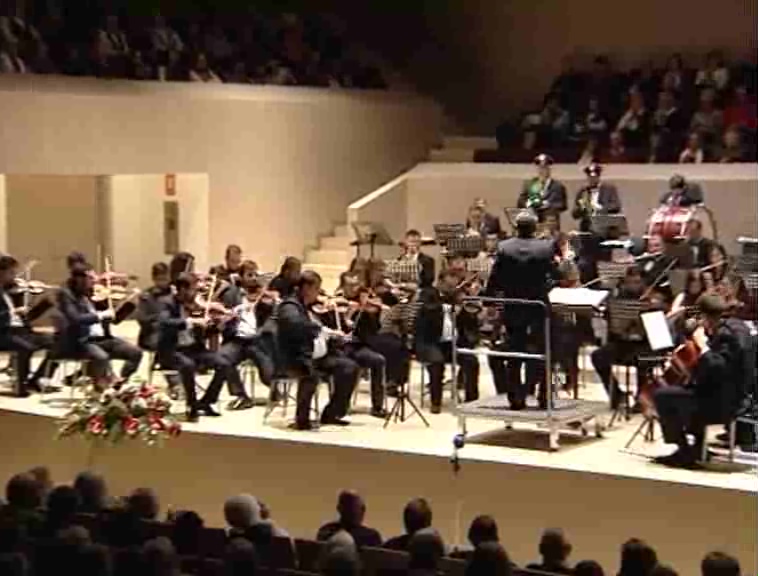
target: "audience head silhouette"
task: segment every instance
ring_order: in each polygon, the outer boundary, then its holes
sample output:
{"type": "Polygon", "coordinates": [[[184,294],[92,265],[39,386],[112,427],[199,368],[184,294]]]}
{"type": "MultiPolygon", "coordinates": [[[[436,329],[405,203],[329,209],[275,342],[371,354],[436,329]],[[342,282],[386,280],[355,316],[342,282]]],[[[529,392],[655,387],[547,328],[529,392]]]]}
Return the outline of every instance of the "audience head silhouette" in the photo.
{"type": "Polygon", "coordinates": [[[151,488],[139,488],[134,490],[127,500],[127,509],[139,519],[148,520],[154,520],[158,517],[159,509],[159,502],[156,494],[151,488]]]}
{"type": "Polygon", "coordinates": [[[543,533],[539,546],[539,552],[543,559],[543,564],[545,568],[561,566],[567,559],[571,552],[572,547],[561,530],[557,529],[546,529],[543,533]]]}
{"type": "Polygon", "coordinates": [[[339,515],[340,521],[343,526],[350,527],[358,526],[362,525],[365,516],[366,506],[362,497],[356,491],[341,491],[338,498],[337,509],[339,515]]]}
{"type": "Polygon", "coordinates": [[[474,548],[478,547],[481,543],[488,542],[499,542],[498,528],[494,518],[488,515],[480,515],[473,520],[468,531],[468,540],[474,548]]]}
{"type": "Polygon", "coordinates": [[[415,498],[409,502],[405,507],[403,516],[406,532],[411,535],[422,529],[431,527],[432,523],[432,510],[427,500],[423,498],[415,498]]]}
{"type": "Polygon", "coordinates": [[[654,549],[645,542],[639,539],[634,538],[629,540],[622,546],[621,557],[621,567],[619,572],[619,576],[649,576],[657,563],[657,555],[654,549]]]}
{"type": "Polygon", "coordinates": [[[261,521],[261,510],[259,502],[254,496],[247,494],[240,494],[227,500],[224,505],[224,513],[225,519],[229,527],[239,530],[244,530],[261,521]]]}
{"type": "Polygon", "coordinates": [[[475,549],[466,568],[465,576],[511,576],[512,572],[512,565],[508,556],[505,550],[498,542],[491,541],[489,542],[484,542],[475,549]]]}
{"type": "Polygon", "coordinates": [[[226,570],[226,576],[255,576],[258,572],[259,568],[258,563],[258,557],[252,543],[245,539],[241,538],[234,538],[226,548],[224,562],[226,570]]]}
{"type": "Polygon", "coordinates": [[[600,564],[593,560],[583,560],[575,565],[574,570],[575,576],[605,576],[604,571],[600,564]]]}
{"type": "Polygon", "coordinates": [[[17,510],[33,510],[37,508],[41,505],[40,493],[38,484],[34,477],[28,473],[14,475],[8,482],[6,486],[6,498],[8,506],[17,510]]]}
{"type": "Polygon", "coordinates": [[[107,495],[107,489],[106,484],[102,476],[90,471],[84,471],[77,476],[74,482],[74,489],[78,492],[80,499],[80,511],[88,513],[95,513],[101,511],[106,507],[107,495]]]}
{"type": "Polygon", "coordinates": [[[702,576],[740,576],[740,566],[737,560],[733,557],[722,552],[714,551],[705,556],[701,563],[701,572],[702,576]]]}
{"type": "Polygon", "coordinates": [[[445,554],[444,545],[442,539],[436,530],[429,528],[425,528],[416,532],[412,537],[410,541],[408,551],[410,555],[409,566],[410,570],[431,571],[436,571],[440,560],[445,554]]]}
{"type": "Polygon", "coordinates": [[[179,558],[170,540],[164,537],[159,537],[145,543],[142,548],[141,555],[143,573],[147,576],[178,576],[179,572],[179,558]]]}

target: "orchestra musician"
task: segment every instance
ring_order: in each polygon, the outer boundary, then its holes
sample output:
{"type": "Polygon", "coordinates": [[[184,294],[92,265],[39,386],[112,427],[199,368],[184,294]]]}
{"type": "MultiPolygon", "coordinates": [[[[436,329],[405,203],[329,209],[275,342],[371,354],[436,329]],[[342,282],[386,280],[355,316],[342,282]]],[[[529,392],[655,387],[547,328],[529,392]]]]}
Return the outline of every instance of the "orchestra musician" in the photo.
{"type": "MultiPolygon", "coordinates": [[[[430,382],[431,409],[432,415],[441,413],[444,370],[445,364],[452,361],[452,348],[454,333],[458,335],[457,345],[463,347],[472,347],[475,343],[470,341],[478,336],[478,323],[472,331],[470,317],[463,309],[456,315],[459,294],[457,276],[449,271],[442,271],[439,277],[437,286],[428,286],[421,289],[418,298],[421,305],[416,322],[416,335],[415,342],[417,358],[427,364],[430,382]]],[[[472,401],[478,398],[479,363],[477,357],[470,355],[459,355],[457,359],[461,372],[465,391],[466,401],[472,401]]]]}
{"type": "Polygon", "coordinates": [[[197,304],[197,279],[190,273],[185,272],[180,274],[174,283],[175,292],[167,297],[158,318],[159,334],[156,358],[163,368],[178,370],[184,388],[187,405],[187,420],[195,423],[201,414],[208,416],[220,416],[211,406],[217,402],[222,388],[231,368],[229,362],[218,353],[208,350],[205,344],[206,330],[210,321],[206,311],[197,304]],[[196,389],[196,375],[200,366],[214,369],[214,375],[202,398],[198,401],[196,389]]]}
{"type": "Polygon", "coordinates": [[[223,304],[232,311],[233,317],[224,324],[222,345],[218,353],[230,367],[227,382],[230,393],[235,397],[230,406],[231,410],[245,410],[253,407],[254,403],[245,390],[237,366],[245,360],[251,360],[256,367],[262,383],[270,389],[275,370],[274,359],[274,344],[261,329],[272,315],[276,304],[276,293],[268,291],[264,285],[260,283],[255,262],[246,259],[239,268],[240,279],[238,285],[227,288],[222,299],[223,304]]]}
{"type": "MultiPolygon", "coordinates": [[[[554,260],[555,248],[553,240],[535,238],[537,219],[530,211],[524,210],[516,218],[517,236],[499,243],[495,260],[487,285],[486,294],[495,298],[500,294],[506,299],[538,300],[546,303],[554,271],[554,260]]],[[[544,354],[545,343],[544,322],[544,310],[536,306],[505,306],[503,319],[509,339],[509,350],[519,352],[535,351],[544,354]]],[[[503,358],[493,358],[490,364],[496,383],[501,382],[500,388],[506,388],[511,409],[518,410],[525,408],[528,389],[522,385],[521,372],[522,359],[509,359],[505,368],[503,358]]],[[[543,362],[527,361],[527,381],[530,387],[539,385],[538,398],[541,409],[547,408],[545,369],[543,362]]]]}
{"type": "Polygon", "coordinates": [[[703,236],[702,227],[702,222],[698,219],[694,219],[689,223],[688,232],[688,237],[687,241],[692,252],[694,267],[699,268],[705,267],[710,263],[709,258],[713,241],[703,236]]]}
{"type": "Polygon", "coordinates": [[[697,311],[696,306],[697,300],[705,291],[705,285],[703,279],[703,274],[699,269],[687,270],[684,290],[676,295],[669,311],[666,315],[678,342],[683,337],[686,321],[695,316],[697,311]]]}
{"type": "Polygon", "coordinates": [[[719,295],[705,294],[698,299],[697,305],[700,315],[700,323],[691,335],[698,356],[689,382],[682,386],[662,386],[653,393],[653,399],[666,443],[678,445],[674,454],[656,458],[656,462],[675,467],[693,467],[702,453],[705,425],[710,424],[727,423],[734,413],[746,389],[748,375],[752,373],[749,364],[754,362],[745,343],[750,336],[746,325],[739,320],[724,317],[730,306],[719,295]],[[687,432],[695,436],[695,443],[692,447],[687,440],[687,432]]]}
{"type": "Polygon", "coordinates": [[[517,208],[527,208],[533,210],[536,214],[540,223],[544,221],[547,214],[552,214],[556,217],[557,227],[560,228],[560,213],[567,211],[567,197],[565,185],[551,177],[551,168],[553,160],[548,154],[539,154],[534,158],[534,163],[537,167],[537,176],[525,182],[517,203],[517,208]]]}
{"type": "Polygon", "coordinates": [[[122,306],[115,310],[107,304],[105,309],[98,311],[97,305],[92,299],[96,276],[88,264],[76,263],[71,266],[70,277],[65,286],[58,291],[57,298],[62,323],[56,337],[55,354],[65,357],[88,359],[88,368],[97,386],[103,386],[110,375],[109,360],[114,359],[124,360],[120,375],[121,383],[137,371],[143,352],[137,347],[124,340],[113,336],[110,329],[111,324],[117,324],[132,313],[134,305],[122,306]]]}
{"type": "Polygon", "coordinates": [[[494,235],[499,237],[502,233],[500,219],[495,215],[488,212],[487,207],[486,200],[482,198],[477,198],[469,209],[468,216],[466,222],[466,227],[471,233],[475,233],[484,236],[494,235]]]}
{"type": "Polygon", "coordinates": [[[433,284],[435,276],[435,259],[421,252],[421,233],[414,229],[411,229],[406,232],[403,245],[404,249],[403,253],[398,259],[417,263],[419,270],[418,288],[422,288],[428,287],[433,284]]]}
{"type": "Polygon", "coordinates": [[[10,290],[15,287],[18,274],[18,262],[12,255],[2,255],[0,261],[0,350],[9,351],[16,353],[17,386],[16,391],[18,397],[28,397],[30,391],[41,392],[40,380],[46,373],[49,361],[47,354],[33,375],[29,378],[31,359],[34,353],[43,350],[49,350],[52,346],[53,340],[50,336],[33,331],[27,322],[27,310],[22,306],[16,306],[10,294],[10,290]]]}
{"type": "Polygon", "coordinates": [[[302,263],[297,257],[288,256],[284,261],[281,267],[278,275],[273,278],[269,285],[270,289],[278,293],[281,299],[287,298],[293,295],[301,274],[302,268],[302,263]]]}
{"type": "Polygon", "coordinates": [[[227,246],[225,253],[225,260],[224,264],[217,265],[212,267],[209,272],[210,275],[215,275],[218,279],[232,284],[236,284],[241,274],[241,267],[243,259],[241,246],[232,244],[227,246]]]}
{"type": "Polygon", "coordinates": [[[584,232],[589,232],[591,227],[591,218],[597,214],[619,214],[622,208],[619,194],[615,185],[601,181],[602,165],[593,162],[584,168],[588,183],[577,192],[572,213],[573,218],[579,222],[579,231],[584,232]]]}
{"type": "Polygon", "coordinates": [[[669,179],[669,190],[663,194],[660,200],[660,204],[678,207],[687,207],[703,203],[704,201],[704,194],[702,189],[699,184],[687,182],[684,176],[676,174],[669,179]]]}
{"type": "Polygon", "coordinates": [[[172,257],[169,264],[169,273],[171,284],[173,285],[181,274],[194,272],[195,264],[195,256],[188,252],[179,252],[172,257]]]}
{"type": "Polygon", "coordinates": [[[276,331],[277,350],[284,372],[298,377],[297,405],[295,428],[299,430],[311,430],[312,426],[309,417],[311,400],[316,389],[321,373],[331,374],[334,387],[330,402],[323,411],[320,419],[322,424],[348,425],[344,418],[348,411],[351,396],[358,379],[359,368],[356,363],[333,349],[329,349],[321,339],[325,332],[324,326],[312,319],[308,310],[318,301],[321,288],[321,277],[315,272],[306,270],[301,275],[293,293],[279,304],[276,331]]]}

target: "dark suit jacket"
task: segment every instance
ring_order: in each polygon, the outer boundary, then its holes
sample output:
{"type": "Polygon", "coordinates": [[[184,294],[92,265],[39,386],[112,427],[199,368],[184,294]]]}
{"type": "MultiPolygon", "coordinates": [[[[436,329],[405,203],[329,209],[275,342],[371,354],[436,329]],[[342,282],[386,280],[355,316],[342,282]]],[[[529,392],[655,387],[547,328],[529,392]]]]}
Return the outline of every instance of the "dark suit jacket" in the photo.
{"type": "Polygon", "coordinates": [[[555,244],[552,240],[515,237],[499,242],[494,264],[487,285],[487,294],[494,296],[500,291],[506,298],[520,298],[534,300],[546,300],[548,292],[551,287],[549,281],[553,277],[555,244]]]}
{"type": "MultiPolygon", "coordinates": [[[[165,299],[158,317],[158,341],[157,352],[158,358],[164,358],[169,357],[175,353],[178,347],[179,333],[187,328],[187,323],[182,311],[182,305],[175,295],[171,295],[165,299]]],[[[195,342],[201,343],[204,342],[203,328],[196,328],[194,331],[195,342]]]]}
{"type": "MultiPolygon", "coordinates": [[[[690,206],[704,202],[704,194],[700,185],[695,183],[688,183],[681,194],[678,205],[684,207],[690,206]]],[[[660,202],[660,204],[667,204],[672,200],[674,193],[673,191],[669,190],[662,195],[660,202]]]]}
{"type": "MultiPolygon", "coordinates": [[[[419,288],[431,286],[434,282],[436,265],[434,258],[419,251],[418,257],[419,273],[418,282],[419,288]]],[[[398,260],[403,259],[402,255],[398,260]]]]}
{"type": "Polygon", "coordinates": [[[694,267],[699,268],[706,267],[709,263],[709,253],[714,245],[713,241],[707,238],[702,237],[697,241],[689,240],[688,243],[693,253],[694,262],[694,267]]]}
{"type": "MultiPolygon", "coordinates": [[[[443,333],[443,304],[450,303],[449,299],[442,295],[436,287],[430,286],[421,290],[418,297],[421,304],[416,321],[415,341],[417,345],[435,345],[439,343],[443,333]]],[[[477,316],[462,310],[455,316],[457,344],[463,347],[474,347],[479,339],[479,326],[477,316]]]]}
{"type": "Polygon", "coordinates": [[[344,530],[350,534],[358,547],[370,547],[377,548],[382,546],[382,539],[380,533],[376,530],[372,528],[364,526],[347,526],[338,521],[328,523],[319,528],[316,538],[319,541],[327,541],[338,532],[344,530]]]}
{"type": "MultiPolygon", "coordinates": [[[[544,218],[544,214],[548,212],[559,214],[567,210],[567,195],[565,186],[560,182],[552,178],[546,190],[543,190],[542,200],[543,200],[541,207],[535,209],[541,222],[544,218]]],[[[517,207],[522,208],[526,208],[528,203],[529,193],[531,187],[538,178],[532,178],[524,183],[523,187],[518,199],[517,207]]]]}
{"type": "Polygon", "coordinates": [[[319,325],[311,320],[303,303],[297,297],[290,297],[282,301],[278,308],[277,331],[276,335],[277,351],[282,368],[299,370],[304,368],[309,369],[312,361],[313,351],[313,344],[321,329],[319,325]]]}
{"type": "Polygon", "coordinates": [[[11,317],[10,310],[5,300],[6,299],[1,297],[3,293],[7,293],[5,289],[0,288],[0,338],[1,338],[7,335],[10,329],[10,323],[11,317]]]}
{"type": "MultiPolygon", "coordinates": [[[[90,337],[90,327],[100,321],[97,313],[93,311],[89,297],[85,295],[77,295],[67,286],[59,289],[57,296],[61,322],[57,332],[58,343],[66,350],[71,350],[80,345],[84,344],[90,337]]],[[[110,337],[110,322],[103,322],[103,330],[105,337],[110,337]]]]}
{"type": "MultiPolygon", "coordinates": [[[[612,184],[601,182],[599,186],[598,202],[600,205],[599,213],[612,214],[617,214],[621,212],[621,203],[617,188],[612,184]]],[[[589,230],[591,220],[589,214],[582,208],[581,204],[582,198],[586,198],[589,206],[592,189],[588,186],[584,186],[576,194],[572,213],[572,217],[580,221],[580,228],[583,232],[589,230]]]]}
{"type": "Polygon", "coordinates": [[[172,289],[160,290],[155,287],[152,287],[141,294],[137,306],[137,321],[140,328],[138,338],[138,344],[142,349],[154,351],[157,350],[159,333],[159,317],[163,308],[170,299],[172,295],[172,289]]]}
{"type": "MultiPolygon", "coordinates": [[[[483,236],[492,235],[500,236],[502,233],[501,225],[499,217],[490,213],[484,213],[482,219],[479,231],[483,236]]],[[[469,218],[466,221],[466,227],[470,229],[471,225],[469,218]]]]}

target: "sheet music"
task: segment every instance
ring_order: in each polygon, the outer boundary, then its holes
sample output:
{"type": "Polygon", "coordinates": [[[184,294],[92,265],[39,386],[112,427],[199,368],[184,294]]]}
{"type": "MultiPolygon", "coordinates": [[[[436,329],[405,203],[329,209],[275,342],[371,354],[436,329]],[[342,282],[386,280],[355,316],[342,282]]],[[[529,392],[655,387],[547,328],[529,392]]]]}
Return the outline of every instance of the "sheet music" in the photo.
{"type": "Polygon", "coordinates": [[[549,294],[549,300],[552,305],[560,305],[570,307],[591,307],[598,308],[605,300],[610,292],[606,290],[594,290],[587,288],[566,288],[556,287],[551,290],[549,294]]]}
{"type": "Polygon", "coordinates": [[[665,314],[661,311],[642,312],[641,317],[648,341],[652,350],[655,351],[674,348],[674,344],[668,323],[665,314]]]}

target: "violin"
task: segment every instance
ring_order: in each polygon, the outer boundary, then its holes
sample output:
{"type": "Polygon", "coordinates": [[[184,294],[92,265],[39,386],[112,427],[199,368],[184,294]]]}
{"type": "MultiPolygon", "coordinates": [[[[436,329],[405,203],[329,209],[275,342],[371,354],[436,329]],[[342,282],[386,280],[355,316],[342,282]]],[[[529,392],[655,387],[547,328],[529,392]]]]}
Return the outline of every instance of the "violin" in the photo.
{"type": "Polygon", "coordinates": [[[58,289],[60,286],[53,285],[49,285],[41,281],[33,280],[26,280],[18,276],[15,281],[15,285],[14,292],[21,294],[40,295],[47,291],[58,289]]]}

